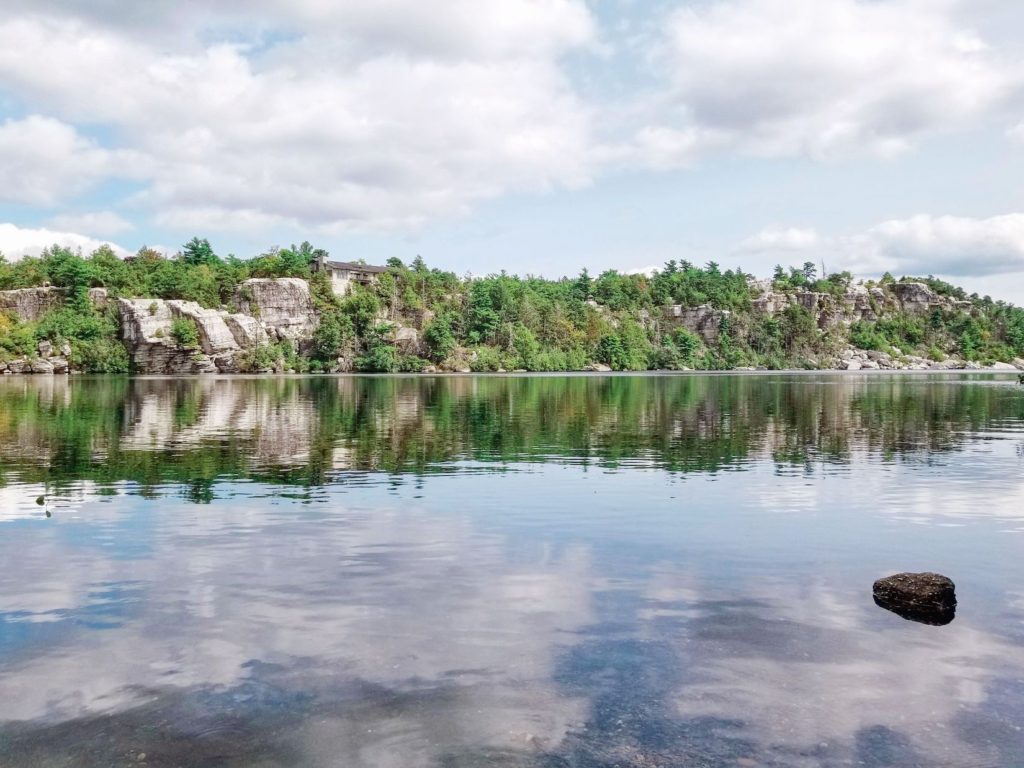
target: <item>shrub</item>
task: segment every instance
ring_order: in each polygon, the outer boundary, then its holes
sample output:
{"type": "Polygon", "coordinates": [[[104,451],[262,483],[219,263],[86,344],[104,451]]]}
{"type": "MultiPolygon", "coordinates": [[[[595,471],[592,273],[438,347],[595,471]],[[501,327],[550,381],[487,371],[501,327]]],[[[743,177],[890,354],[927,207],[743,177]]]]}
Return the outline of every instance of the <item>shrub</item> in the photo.
{"type": "Polygon", "coordinates": [[[181,347],[187,349],[194,349],[199,347],[199,333],[198,328],[194,320],[190,318],[181,317],[173,319],[170,330],[171,338],[181,347]]]}
{"type": "Polygon", "coordinates": [[[470,368],[475,372],[495,372],[503,367],[500,352],[493,347],[485,346],[475,348],[475,358],[470,361],[470,368]]]}

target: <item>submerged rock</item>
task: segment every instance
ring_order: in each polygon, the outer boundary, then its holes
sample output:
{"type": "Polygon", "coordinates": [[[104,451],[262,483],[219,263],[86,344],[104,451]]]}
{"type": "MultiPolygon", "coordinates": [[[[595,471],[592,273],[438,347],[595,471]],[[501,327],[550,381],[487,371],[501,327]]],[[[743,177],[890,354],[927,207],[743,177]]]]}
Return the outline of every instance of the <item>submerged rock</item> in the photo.
{"type": "Polygon", "coordinates": [[[872,587],[875,604],[908,620],[938,626],[949,624],[955,618],[956,600],[954,583],[948,578],[939,574],[927,572],[923,573],[903,573],[877,580],[872,587]]]}

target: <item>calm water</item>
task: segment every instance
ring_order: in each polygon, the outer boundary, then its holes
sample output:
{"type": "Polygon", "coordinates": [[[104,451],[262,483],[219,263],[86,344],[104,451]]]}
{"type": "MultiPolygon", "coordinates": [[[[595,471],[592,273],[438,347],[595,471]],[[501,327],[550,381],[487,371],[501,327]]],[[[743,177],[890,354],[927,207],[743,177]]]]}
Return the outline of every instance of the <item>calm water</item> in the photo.
{"type": "Polygon", "coordinates": [[[380,378],[122,380],[0,379],[0,766],[426,767],[797,766],[1024,766],[1024,390],[1013,377],[656,377],[380,378]],[[873,605],[870,585],[878,577],[903,570],[937,570],[955,579],[960,604],[955,621],[943,628],[912,623],[873,605]]]}

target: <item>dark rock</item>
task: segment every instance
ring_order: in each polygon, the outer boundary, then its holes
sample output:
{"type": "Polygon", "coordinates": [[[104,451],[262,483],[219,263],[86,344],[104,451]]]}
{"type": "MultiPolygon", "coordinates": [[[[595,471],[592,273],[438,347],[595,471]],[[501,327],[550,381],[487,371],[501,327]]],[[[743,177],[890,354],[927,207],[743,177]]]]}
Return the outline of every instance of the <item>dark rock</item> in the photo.
{"type": "Polygon", "coordinates": [[[955,618],[956,600],[954,583],[948,578],[939,574],[926,572],[927,573],[901,573],[876,581],[873,586],[874,603],[885,609],[893,612],[907,620],[938,626],[949,624],[955,618]]]}

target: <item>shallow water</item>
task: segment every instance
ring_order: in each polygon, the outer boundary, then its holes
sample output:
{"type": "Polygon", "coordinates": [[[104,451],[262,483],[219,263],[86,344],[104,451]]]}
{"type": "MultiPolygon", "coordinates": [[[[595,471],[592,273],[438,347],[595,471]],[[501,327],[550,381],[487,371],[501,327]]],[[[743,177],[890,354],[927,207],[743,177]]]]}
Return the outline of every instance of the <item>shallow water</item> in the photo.
{"type": "Polygon", "coordinates": [[[1008,766],[1024,764],[1024,390],[1013,377],[775,376],[340,378],[135,380],[12,378],[0,379],[0,764],[4,766],[394,766],[603,766],[1008,766]],[[958,612],[947,627],[912,623],[874,605],[870,584],[879,577],[907,569],[945,572],[957,583],[958,612]]]}

